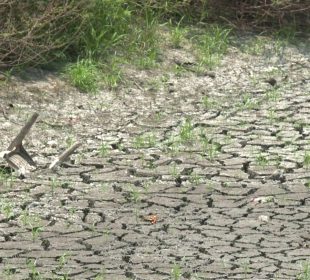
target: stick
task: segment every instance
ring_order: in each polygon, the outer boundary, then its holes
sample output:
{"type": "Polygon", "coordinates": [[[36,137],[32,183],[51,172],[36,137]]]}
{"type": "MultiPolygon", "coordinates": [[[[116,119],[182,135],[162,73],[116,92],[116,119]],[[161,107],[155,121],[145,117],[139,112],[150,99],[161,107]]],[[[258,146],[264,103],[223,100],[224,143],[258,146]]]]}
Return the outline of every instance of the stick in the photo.
{"type": "Polygon", "coordinates": [[[30,119],[27,122],[16,137],[11,143],[9,147],[8,146],[8,150],[12,150],[15,148],[19,148],[17,147],[21,146],[23,140],[28,133],[32,126],[35,122],[39,115],[38,113],[34,113],[30,119]]]}
{"type": "Polygon", "coordinates": [[[49,169],[53,169],[56,165],[60,164],[66,160],[81,144],[80,142],[77,142],[72,145],[72,146],[67,149],[61,154],[60,154],[58,158],[57,158],[50,164],[49,169]]]}

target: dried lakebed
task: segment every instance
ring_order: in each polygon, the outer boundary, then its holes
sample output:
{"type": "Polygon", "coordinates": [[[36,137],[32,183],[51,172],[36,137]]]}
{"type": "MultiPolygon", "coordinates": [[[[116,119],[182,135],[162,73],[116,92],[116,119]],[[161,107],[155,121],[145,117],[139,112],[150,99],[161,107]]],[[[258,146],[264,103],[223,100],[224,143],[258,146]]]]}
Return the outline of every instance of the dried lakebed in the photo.
{"type": "MultiPolygon", "coordinates": [[[[0,197],[0,261],[1,279],[219,279],[296,279],[310,256],[310,129],[309,58],[296,47],[287,47],[284,53],[271,56],[252,56],[232,49],[212,75],[197,75],[189,70],[179,73],[157,69],[145,71],[124,69],[133,82],[115,91],[104,91],[94,96],[80,93],[66,86],[63,81],[49,73],[32,72],[30,80],[15,80],[1,90],[1,150],[5,150],[21,127],[33,112],[38,111],[40,116],[26,140],[25,146],[38,165],[38,169],[23,179],[11,177],[2,166],[0,197]],[[77,139],[84,143],[69,162],[51,172],[46,169],[53,157],[77,139]]],[[[185,50],[167,50],[163,60],[167,64],[189,65],[196,62],[185,50]]]]}

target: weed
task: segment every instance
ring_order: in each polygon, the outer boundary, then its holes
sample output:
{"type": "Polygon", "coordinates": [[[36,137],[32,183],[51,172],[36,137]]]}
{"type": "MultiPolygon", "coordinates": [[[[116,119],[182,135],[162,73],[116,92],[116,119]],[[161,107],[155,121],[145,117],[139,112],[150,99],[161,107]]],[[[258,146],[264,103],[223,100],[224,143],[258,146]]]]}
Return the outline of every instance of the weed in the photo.
{"type": "Polygon", "coordinates": [[[105,280],[106,278],[106,273],[105,269],[102,269],[100,273],[97,274],[94,280],[105,280]]]}
{"type": "Polygon", "coordinates": [[[212,141],[214,140],[210,139],[212,140],[207,139],[204,135],[204,137],[200,137],[200,139],[202,147],[203,153],[207,156],[210,161],[214,161],[215,158],[217,154],[220,150],[221,148],[219,144],[212,141]]]}
{"type": "Polygon", "coordinates": [[[173,67],[172,71],[174,72],[177,77],[181,77],[183,74],[187,72],[186,66],[185,68],[184,66],[175,64],[173,67]]]}
{"type": "Polygon", "coordinates": [[[4,279],[8,280],[12,280],[16,278],[14,275],[16,274],[16,269],[11,267],[7,265],[5,265],[5,267],[3,269],[2,274],[4,278],[4,279]]]}
{"type": "Polygon", "coordinates": [[[174,48],[180,48],[181,46],[181,44],[185,38],[186,35],[188,31],[187,28],[181,27],[181,22],[182,22],[184,18],[183,16],[179,22],[178,22],[176,26],[173,26],[171,19],[169,23],[171,27],[171,32],[170,30],[172,44],[174,48]]]}
{"type": "Polygon", "coordinates": [[[107,144],[104,143],[103,142],[99,148],[99,154],[101,157],[105,157],[108,153],[108,151],[109,149],[107,144]]]}
{"type": "Polygon", "coordinates": [[[270,123],[274,123],[275,122],[277,118],[277,114],[275,110],[271,109],[269,110],[268,111],[268,118],[270,122],[270,123]]]}
{"type": "Polygon", "coordinates": [[[41,226],[32,226],[31,231],[32,236],[32,240],[35,241],[43,230],[43,227],[41,226]]]}
{"type": "Polygon", "coordinates": [[[36,260],[31,259],[27,259],[26,262],[28,269],[30,270],[29,275],[29,279],[34,280],[41,280],[42,278],[41,273],[37,270],[36,261],[36,260]]]}
{"type": "Polygon", "coordinates": [[[154,12],[147,8],[145,8],[143,14],[143,23],[140,27],[136,25],[136,28],[134,28],[132,36],[131,48],[133,49],[133,52],[137,54],[134,58],[134,62],[139,68],[146,69],[154,68],[156,65],[159,52],[157,29],[158,31],[158,19],[154,13],[154,12]]]}
{"type": "Polygon", "coordinates": [[[51,180],[51,190],[52,196],[54,196],[56,188],[57,188],[61,186],[61,183],[56,177],[52,177],[51,180]]]}
{"type": "Polygon", "coordinates": [[[254,38],[247,42],[243,48],[243,51],[249,54],[254,55],[260,55],[264,53],[266,49],[266,45],[268,41],[267,38],[259,36],[257,36],[254,38]]]}
{"type": "Polygon", "coordinates": [[[283,45],[287,45],[288,43],[295,42],[297,32],[296,27],[297,26],[291,25],[287,25],[277,30],[275,36],[279,42],[283,45]]]}
{"type": "Polygon", "coordinates": [[[276,166],[279,168],[283,159],[282,158],[281,156],[277,156],[274,161],[276,166]]]}
{"type": "Polygon", "coordinates": [[[70,257],[68,253],[66,253],[66,252],[62,254],[58,259],[58,265],[57,269],[59,270],[63,269],[66,264],[68,263],[69,257],[70,257]]]}
{"type": "Polygon", "coordinates": [[[250,269],[249,266],[250,263],[249,260],[245,260],[242,264],[242,267],[245,275],[246,274],[247,275],[248,274],[250,269]]]}
{"type": "Polygon", "coordinates": [[[303,163],[303,165],[305,168],[309,168],[310,166],[310,152],[305,152],[303,163]]]}
{"type": "Polygon", "coordinates": [[[12,76],[13,68],[11,69],[3,71],[5,72],[0,71],[0,76],[1,74],[0,79],[1,77],[0,82],[0,88],[3,85],[8,85],[10,81],[12,76]]]}
{"type": "Polygon", "coordinates": [[[310,189],[310,180],[308,180],[305,184],[306,187],[310,189]]]}
{"type": "Polygon", "coordinates": [[[138,204],[141,200],[141,193],[135,188],[131,188],[130,191],[129,195],[130,201],[131,201],[136,204],[138,204]]]}
{"type": "Polygon", "coordinates": [[[155,68],[157,64],[156,62],[158,54],[157,50],[151,50],[153,49],[145,51],[145,54],[139,57],[136,61],[137,66],[141,69],[150,69],[155,68]]]}
{"type": "Polygon", "coordinates": [[[175,163],[171,166],[170,171],[170,173],[173,178],[176,179],[180,177],[180,171],[178,169],[176,164],[175,163]]]}
{"type": "Polygon", "coordinates": [[[252,97],[251,94],[250,94],[247,93],[242,95],[242,99],[239,105],[238,104],[239,109],[244,110],[249,109],[247,110],[257,109],[259,106],[259,102],[252,97]]]}
{"type": "Polygon", "coordinates": [[[66,68],[65,72],[70,81],[72,85],[76,87],[80,90],[84,92],[89,92],[93,93],[97,92],[99,87],[98,83],[99,77],[99,71],[96,65],[93,61],[92,59],[83,59],[78,61],[74,64],[66,68]]]}
{"type": "Polygon", "coordinates": [[[175,262],[171,270],[171,280],[177,280],[181,279],[182,273],[182,271],[180,265],[176,263],[175,262]]]}
{"type": "Polygon", "coordinates": [[[271,101],[275,102],[278,101],[281,96],[281,94],[278,88],[273,88],[269,90],[268,90],[265,95],[265,96],[267,100],[267,101],[271,101]]]}
{"type": "Polygon", "coordinates": [[[228,38],[230,33],[230,29],[224,29],[218,26],[215,26],[208,30],[205,34],[198,36],[197,41],[200,52],[199,54],[201,65],[205,65],[212,68],[218,64],[222,56],[226,53],[228,46],[228,38]]]}
{"type": "Polygon", "coordinates": [[[12,187],[14,182],[15,182],[15,177],[10,173],[4,169],[0,168],[0,184],[1,182],[3,186],[8,189],[12,187]]]}
{"type": "Polygon", "coordinates": [[[180,140],[176,138],[171,138],[173,139],[170,139],[165,148],[166,152],[170,153],[171,155],[175,155],[180,152],[181,147],[180,146],[180,140]]]}
{"type": "Polygon", "coordinates": [[[86,55],[91,55],[91,57],[102,57],[109,53],[109,51],[114,50],[119,45],[123,44],[130,29],[130,24],[132,16],[129,6],[125,0],[96,0],[92,2],[92,8],[89,15],[86,15],[86,19],[88,24],[87,28],[83,34],[82,41],[81,43],[84,47],[86,55]]]}
{"type": "Polygon", "coordinates": [[[298,273],[297,280],[310,280],[310,262],[308,261],[304,263],[303,266],[303,270],[299,275],[298,273]]]}
{"type": "Polygon", "coordinates": [[[155,135],[151,133],[146,133],[148,134],[140,135],[134,138],[134,142],[133,144],[136,149],[147,148],[154,147],[156,144],[156,139],[155,135]]]}
{"type": "Polygon", "coordinates": [[[191,173],[191,174],[189,178],[189,181],[194,184],[197,185],[201,182],[202,178],[202,177],[195,172],[191,173]]]}
{"type": "Polygon", "coordinates": [[[67,136],[65,140],[66,146],[67,148],[71,147],[74,143],[75,141],[74,137],[70,136],[68,136],[68,138],[67,136]]]}
{"type": "Polygon", "coordinates": [[[104,85],[109,88],[113,89],[117,87],[121,82],[123,78],[123,75],[117,59],[116,58],[112,58],[108,63],[103,65],[102,68],[102,80],[104,85]]]}
{"type": "Polygon", "coordinates": [[[7,220],[8,219],[9,219],[13,217],[14,216],[14,212],[13,210],[15,207],[12,202],[11,202],[8,200],[4,198],[1,198],[0,205],[0,209],[1,213],[3,213],[7,220]]]}
{"type": "Polygon", "coordinates": [[[262,167],[266,166],[269,162],[269,161],[266,156],[262,155],[264,154],[260,154],[256,156],[255,161],[258,166],[262,166],[262,167]]]}
{"type": "Polygon", "coordinates": [[[193,128],[194,128],[190,120],[191,119],[186,119],[183,125],[182,125],[180,129],[179,136],[182,143],[192,141],[194,136],[193,132],[193,128]]]}
{"type": "Polygon", "coordinates": [[[205,96],[202,98],[202,102],[205,108],[208,109],[212,109],[216,107],[217,105],[216,101],[214,100],[213,100],[207,96],[205,96]]]}

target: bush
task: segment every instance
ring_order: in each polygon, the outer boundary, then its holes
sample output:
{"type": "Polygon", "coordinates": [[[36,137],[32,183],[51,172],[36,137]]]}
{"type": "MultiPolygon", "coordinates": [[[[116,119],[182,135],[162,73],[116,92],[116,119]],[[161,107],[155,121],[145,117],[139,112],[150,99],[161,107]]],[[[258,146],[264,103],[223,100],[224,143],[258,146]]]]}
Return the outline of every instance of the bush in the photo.
{"type": "Polygon", "coordinates": [[[78,0],[69,0],[65,1],[57,0],[48,1],[26,0],[22,1],[16,0],[5,0],[0,6],[0,27],[2,32],[0,34],[0,68],[6,67],[45,64],[56,59],[64,59],[65,57],[92,56],[97,56],[116,46],[121,39],[128,31],[131,13],[125,5],[125,0],[92,0],[88,1],[78,0]]]}
{"type": "Polygon", "coordinates": [[[26,0],[22,1],[16,0],[3,0],[0,6],[0,67],[9,67],[16,66],[43,64],[62,56],[64,51],[69,47],[80,34],[83,23],[82,13],[84,6],[81,1],[46,1],[26,0]]]}
{"type": "Polygon", "coordinates": [[[289,25],[300,29],[304,29],[306,32],[309,31],[310,17],[310,6],[308,0],[229,0],[209,0],[209,6],[210,10],[209,13],[214,20],[224,19],[226,22],[230,22],[238,27],[261,29],[266,30],[266,28],[277,28],[289,25]]]}
{"type": "Polygon", "coordinates": [[[71,59],[75,60],[79,57],[105,58],[119,50],[123,52],[137,50],[141,52],[140,57],[145,55],[147,60],[141,62],[152,65],[157,55],[156,44],[158,38],[154,35],[158,20],[174,22],[196,22],[225,20],[238,27],[243,26],[259,28],[265,28],[271,26],[282,26],[286,24],[304,28],[309,26],[309,16],[310,6],[306,0],[168,0],[51,0],[2,0],[0,6],[0,68],[19,66],[45,64],[58,59],[71,59]]]}

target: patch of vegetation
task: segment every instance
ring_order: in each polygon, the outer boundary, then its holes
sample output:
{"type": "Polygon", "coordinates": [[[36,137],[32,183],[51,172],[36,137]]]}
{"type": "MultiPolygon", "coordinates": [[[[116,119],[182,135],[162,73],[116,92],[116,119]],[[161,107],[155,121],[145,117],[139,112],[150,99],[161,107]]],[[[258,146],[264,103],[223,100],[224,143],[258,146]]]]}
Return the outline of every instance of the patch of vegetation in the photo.
{"type": "Polygon", "coordinates": [[[242,95],[240,103],[238,104],[238,108],[241,110],[251,110],[256,109],[260,106],[260,102],[253,97],[252,96],[251,94],[247,93],[246,93],[242,95]]]}
{"type": "Polygon", "coordinates": [[[256,37],[252,38],[246,42],[242,48],[244,52],[253,55],[261,55],[265,52],[267,43],[268,43],[268,39],[266,37],[258,36],[254,36],[256,37]]]}
{"type": "Polygon", "coordinates": [[[262,166],[263,167],[267,166],[269,162],[268,158],[264,155],[262,154],[260,154],[256,156],[255,161],[258,166],[262,166]]]}
{"type": "Polygon", "coordinates": [[[104,143],[103,142],[99,148],[99,154],[101,157],[105,157],[108,153],[109,149],[108,145],[104,143]]]}
{"type": "Polygon", "coordinates": [[[206,109],[212,109],[216,108],[217,104],[217,102],[209,97],[207,96],[203,96],[202,101],[203,104],[206,109]]]}
{"type": "Polygon", "coordinates": [[[298,280],[310,280],[310,262],[308,261],[304,263],[303,266],[303,270],[302,272],[298,274],[297,279],[298,280]]]}
{"type": "Polygon", "coordinates": [[[9,219],[13,217],[14,216],[14,212],[15,206],[11,201],[5,198],[1,198],[0,201],[0,213],[4,215],[6,219],[9,219]]]}
{"type": "Polygon", "coordinates": [[[154,147],[156,144],[156,138],[154,134],[150,133],[145,133],[147,134],[140,135],[134,138],[134,142],[133,144],[136,149],[147,148],[154,147]]]}
{"type": "Polygon", "coordinates": [[[65,71],[68,78],[71,83],[72,84],[79,89],[84,92],[90,92],[94,93],[98,90],[99,84],[98,85],[99,79],[99,71],[96,65],[93,61],[92,59],[82,59],[76,63],[67,67],[66,71],[65,71]]]}
{"type": "Polygon", "coordinates": [[[183,16],[182,19],[175,25],[174,26],[171,19],[169,23],[170,27],[170,33],[172,45],[175,48],[180,48],[182,44],[182,43],[185,39],[188,32],[188,28],[181,25],[182,21],[184,18],[183,16]]]}
{"type": "Polygon", "coordinates": [[[182,275],[182,270],[180,265],[176,263],[175,262],[171,270],[171,280],[177,280],[181,279],[182,275]]]}
{"type": "Polygon", "coordinates": [[[309,168],[310,166],[310,152],[305,152],[303,163],[303,165],[305,168],[309,168]]]}
{"type": "Polygon", "coordinates": [[[193,140],[194,135],[193,130],[194,128],[192,124],[190,119],[186,119],[184,123],[180,128],[179,135],[180,140],[184,143],[184,142],[188,142],[193,140]]]}
{"type": "Polygon", "coordinates": [[[229,35],[231,31],[230,29],[226,29],[222,27],[218,26],[214,26],[209,29],[207,29],[205,33],[194,37],[193,40],[197,44],[199,51],[198,55],[200,62],[198,67],[202,67],[206,66],[210,68],[214,68],[215,66],[219,64],[221,57],[226,53],[229,43],[229,35]]]}

